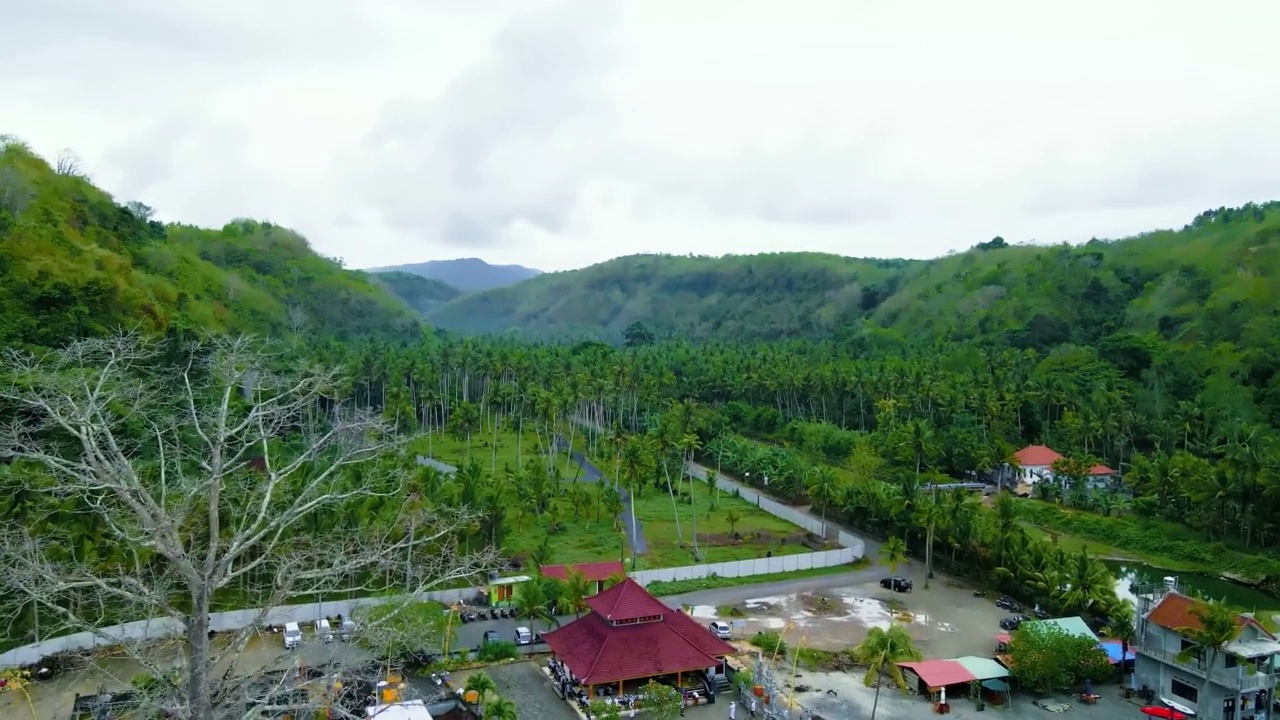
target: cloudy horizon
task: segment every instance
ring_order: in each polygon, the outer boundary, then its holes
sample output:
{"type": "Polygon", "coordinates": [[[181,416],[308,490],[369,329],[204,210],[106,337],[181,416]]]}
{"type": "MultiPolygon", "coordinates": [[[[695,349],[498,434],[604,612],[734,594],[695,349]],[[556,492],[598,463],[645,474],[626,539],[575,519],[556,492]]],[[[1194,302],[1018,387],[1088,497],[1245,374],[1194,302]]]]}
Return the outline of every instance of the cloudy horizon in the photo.
{"type": "Polygon", "coordinates": [[[1182,0],[1072,3],[1069,13],[1014,0],[895,3],[796,0],[787,3],[649,0],[378,0],[275,1],[138,0],[125,6],[98,0],[49,0],[8,10],[9,42],[0,49],[0,72],[7,80],[0,126],[51,159],[70,147],[96,182],[121,200],[147,202],[162,220],[218,226],[235,217],[264,218],[302,231],[318,251],[363,268],[461,257],[561,271],[633,253],[722,254],[807,250],[868,257],[938,257],[999,235],[1011,242],[1076,242],[1183,225],[1207,208],[1280,198],[1280,96],[1266,90],[1280,58],[1269,34],[1280,22],[1280,5],[1240,0],[1211,7],[1182,0]]]}

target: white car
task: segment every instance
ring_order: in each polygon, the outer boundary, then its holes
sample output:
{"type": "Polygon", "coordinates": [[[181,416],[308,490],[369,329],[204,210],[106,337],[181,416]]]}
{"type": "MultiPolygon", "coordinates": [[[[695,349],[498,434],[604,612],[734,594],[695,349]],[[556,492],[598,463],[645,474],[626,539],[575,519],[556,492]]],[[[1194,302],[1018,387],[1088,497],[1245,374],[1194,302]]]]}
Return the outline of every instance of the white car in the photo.
{"type": "Polygon", "coordinates": [[[286,649],[294,649],[300,646],[302,639],[302,635],[298,622],[289,622],[285,624],[283,635],[283,642],[286,649]]]}
{"type": "Polygon", "coordinates": [[[714,621],[708,624],[709,631],[718,638],[726,640],[731,639],[731,628],[728,623],[721,621],[714,621]]]}
{"type": "Polygon", "coordinates": [[[330,643],[334,641],[334,636],[330,622],[327,618],[322,618],[317,622],[316,627],[317,633],[324,643],[330,643]]]}
{"type": "Polygon", "coordinates": [[[531,631],[528,627],[521,626],[516,629],[515,633],[516,645],[528,645],[533,643],[533,635],[531,631]]]}

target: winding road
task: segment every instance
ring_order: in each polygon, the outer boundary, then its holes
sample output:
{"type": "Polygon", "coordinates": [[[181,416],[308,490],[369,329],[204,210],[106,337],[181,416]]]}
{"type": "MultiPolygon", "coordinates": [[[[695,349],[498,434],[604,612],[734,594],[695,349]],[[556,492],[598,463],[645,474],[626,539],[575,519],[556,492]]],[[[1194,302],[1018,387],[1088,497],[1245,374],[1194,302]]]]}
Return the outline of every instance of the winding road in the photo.
{"type": "MultiPolygon", "coordinates": [[[[639,555],[647,552],[647,545],[643,533],[643,523],[633,517],[630,492],[614,481],[614,485],[618,490],[622,501],[623,507],[620,517],[626,530],[628,543],[632,549],[633,555],[639,555]]],[[[577,480],[583,482],[609,482],[605,475],[597,468],[581,453],[573,449],[562,436],[556,436],[555,440],[557,449],[568,451],[570,458],[582,468],[584,475],[577,480]]]]}

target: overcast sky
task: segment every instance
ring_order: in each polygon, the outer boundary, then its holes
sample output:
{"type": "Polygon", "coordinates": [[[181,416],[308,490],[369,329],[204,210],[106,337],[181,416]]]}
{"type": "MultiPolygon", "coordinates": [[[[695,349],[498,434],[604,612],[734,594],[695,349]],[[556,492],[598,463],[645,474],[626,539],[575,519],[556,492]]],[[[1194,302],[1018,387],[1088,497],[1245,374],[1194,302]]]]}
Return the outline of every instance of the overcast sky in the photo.
{"type": "Polygon", "coordinates": [[[1011,241],[1077,241],[1182,225],[1203,208],[1280,198],[1279,3],[1266,1],[1082,0],[1066,3],[934,0],[252,0],[43,0],[6,6],[0,56],[0,131],[19,135],[48,157],[72,147],[95,180],[121,199],[154,205],[162,219],[217,226],[240,215],[272,220],[304,231],[318,251],[360,267],[469,256],[554,270],[639,252],[705,253],[818,250],[858,256],[933,257],[1000,235],[1011,241]]]}

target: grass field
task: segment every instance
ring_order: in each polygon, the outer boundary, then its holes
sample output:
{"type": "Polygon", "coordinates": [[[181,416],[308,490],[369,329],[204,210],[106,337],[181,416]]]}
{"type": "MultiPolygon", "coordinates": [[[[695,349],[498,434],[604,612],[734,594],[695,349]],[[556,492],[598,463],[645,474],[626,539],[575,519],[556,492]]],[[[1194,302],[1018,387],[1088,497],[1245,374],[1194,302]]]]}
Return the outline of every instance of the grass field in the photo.
{"type": "Polygon", "coordinates": [[[658,490],[651,486],[644,488],[635,504],[636,518],[641,521],[648,546],[648,563],[654,567],[678,566],[697,563],[692,554],[692,526],[696,509],[697,533],[703,562],[709,563],[761,558],[771,551],[774,556],[814,551],[798,542],[806,533],[803,529],[759,509],[755,505],[729,493],[720,492],[718,501],[714,494],[708,495],[705,483],[694,483],[693,506],[683,499],[677,501],[680,530],[688,547],[679,548],[679,536],[671,499],[665,489],[658,490]],[[737,517],[732,529],[740,538],[736,541],[731,536],[730,512],[737,517]]]}
{"type": "MultiPolygon", "coordinates": [[[[692,551],[692,520],[696,508],[701,562],[720,562],[800,553],[813,551],[797,541],[805,534],[801,528],[773,516],[742,499],[728,493],[710,494],[705,484],[697,481],[691,490],[686,482],[684,492],[693,494],[695,506],[682,499],[677,504],[681,529],[687,547],[681,548],[670,495],[650,485],[642,488],[635,505],[636,518],[641,521],[649,552],[637,559],[637,569],[697,564],[692,551]],[[739,538],[730,537],[732,515],[732,528],[739,538]]],[[[555,456],[556,469],[563,481],[556,502],[557,531],[548,533],[553,515],[532,516],[514,507],[503,549],[506,555],[527,558],[546,542],[552,563],[580,563],[624,558],[625,539],[621,523],[615,523],[600,503],[597,483],[573,483],[580,474],[579,468],[562,453],[555,456]]],[[[515,431],[502,431],[496,436],[483,432],[472,435],[469,451],[466,441],[439,434],[415,441],[412,452],[433,457],[458,468],[471,456],[488,472],[495,467],[500,476],[505,466],[517,466],[517,446],[524,461],[540,452],[537,433],[526,431],[518,444],[515,431]]]]}

